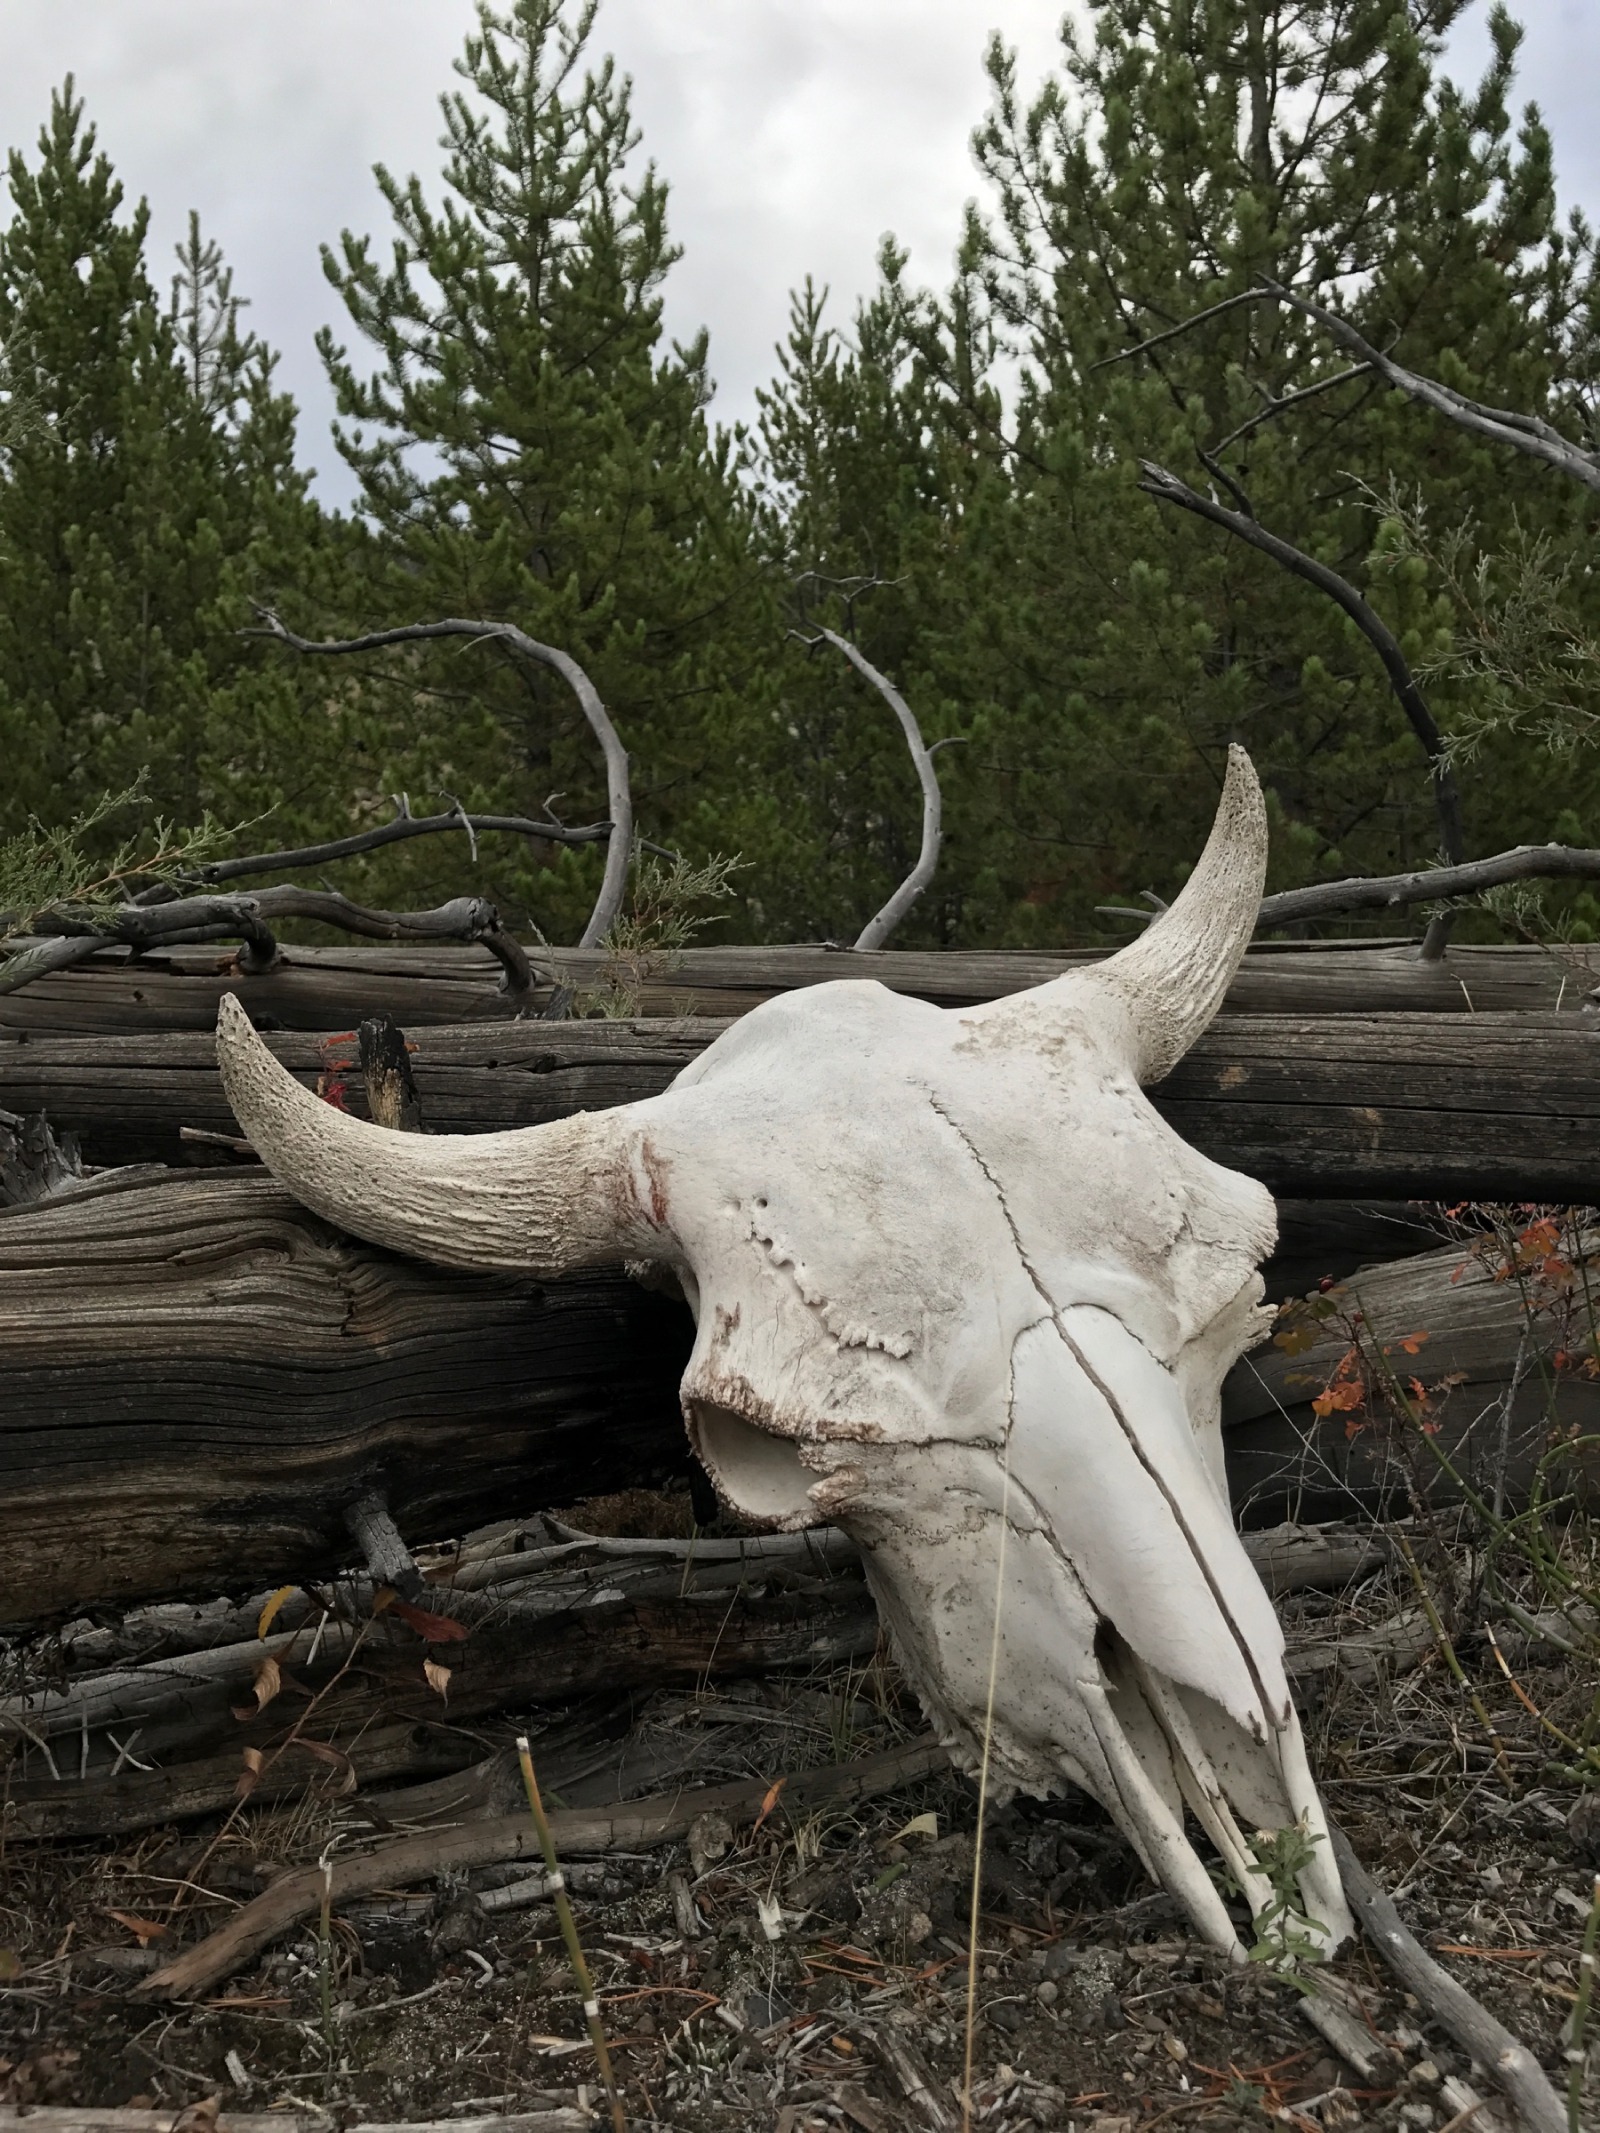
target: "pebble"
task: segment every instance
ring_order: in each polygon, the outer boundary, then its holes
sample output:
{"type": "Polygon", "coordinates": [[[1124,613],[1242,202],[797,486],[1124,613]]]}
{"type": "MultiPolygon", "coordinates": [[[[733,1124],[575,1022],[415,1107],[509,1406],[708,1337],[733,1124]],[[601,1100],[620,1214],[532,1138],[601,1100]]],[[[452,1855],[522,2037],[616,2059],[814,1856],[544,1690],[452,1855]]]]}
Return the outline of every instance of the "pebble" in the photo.
{"type": "Polygon", "coordinates": [[[1036,1987],[1035,1996],[1040,2003],[1048,2007],[1054,2005],[1059,1997],[1059,1987],[1053,1980],[1045,1979],[1036,1987]]]}

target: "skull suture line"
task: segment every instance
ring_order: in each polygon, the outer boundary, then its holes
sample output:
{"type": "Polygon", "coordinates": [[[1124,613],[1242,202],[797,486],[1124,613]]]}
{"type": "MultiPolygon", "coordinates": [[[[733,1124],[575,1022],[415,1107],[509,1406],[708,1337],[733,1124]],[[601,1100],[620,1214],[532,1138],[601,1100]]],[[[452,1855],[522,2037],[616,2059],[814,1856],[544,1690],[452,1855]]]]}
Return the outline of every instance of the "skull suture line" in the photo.
{"type": "MultiPolygon", "coordinates": [[[[1221,1462],[1221,1378],[1264,1329],[1258,1264],[1275,1237],[1274,1207],[1264,1188],[1199,1156],[1159,1118],[1140,1087],[1166,1073],[1215,1014],[1252,932],[1266,866],[1265,810],[1249,759],[1234,749],[1212,838],[1182,895],[1139,941],[1107,961],[977,1009],[950,1012],[857,980],[772,999],[729,1029],[658,1098],[517,1132],[425,1138],[388,1133],[321,1104],[274,1062],[231,995],[221,1003],[218,1058],[240,1127],[303,1203],[367,1239],[449,1265],[542,1272],[643,1259],[672,1269],[695,1311],[699,1333],[682,1391],[690,1437],[730,1506],[776,1528],[833,1520],[862,1542],[871,1584],[905,1669],[959,1762],[977,1764],[993,1678],[990,1777],[1004,1791],[1048,1792],[1070,1778],[1098,1798],[1208,1939],[1238,1952],[1235,1929],[1183,1826],[1190,1809],[1258,1911],[1270,1895],[1239,1827],[1325,1829],[1285,1676],[1280,1625],[1233,1528],[1221,1462]]],[[[1301,1879],[1304,1906],[1335,1944],[1351,1925],[1326,1841],[1301,1879]]]]}

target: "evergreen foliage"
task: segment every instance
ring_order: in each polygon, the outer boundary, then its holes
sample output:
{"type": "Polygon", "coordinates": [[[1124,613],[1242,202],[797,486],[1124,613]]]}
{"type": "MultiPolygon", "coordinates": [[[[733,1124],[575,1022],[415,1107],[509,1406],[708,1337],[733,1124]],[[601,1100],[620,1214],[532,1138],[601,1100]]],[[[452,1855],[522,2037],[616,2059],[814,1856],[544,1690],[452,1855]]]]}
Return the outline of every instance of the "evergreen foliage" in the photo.
{"type": "Polygon", "coordinates": [[[53,102],[34,165],[13,151],[9,168],[14,217],[0,235],[0,331],[15,414],[0,445],[0,742],[8,768],[0,825],[16,830],[32,815],[56,824],[94,811],[102,794],[138,785],[163,812],[194,822],[209,810],[256,816],[284,794],[286,777],[311,776],[316,717],[235,633],[249,615],[248,595],[294,564],[311,531],[303,477],[294,468],[293,408],[273,390],[271,354],[237,329],[238,304],[219,254],[192,225],[172,303],[164,308],[145,268],[146,206],[123,213],[123,194],[69,81],[53,102]]]}
{"type": "MultiPolygon", "coordinates": [[[[12,224],[0,233],[0,734],[10,769],[0,829],[72,821],[139,779],[168,818],[272,816],[275,840],[343,833],[383,812],[393,791],[519,814],[604,815],[604,778],[587,726],[555,678],[469,639],[320,663],[239,636],[254,597],[317,638],[458,616],[513,622],[589,670],[631,751],[639,831],[678,852],[684,879],[733,881],[728,937],[852,939],[916,857],[920,798],[894,719],[809,624],[844,630],[904,692],[938,753],[947,838],[938,878],[899,939],[992,946],[1126,937],[1096,906],[1175,889],[1205,830],[1228,739],[1251,747],[1275,814],[1273,885],[1426,863],[1439,842],[1427,764],[1367,641],[1324,596],[1227,534],[1140,492],[1142,458],[1220,496],[1355,583],[1395,630],[1459,758],[1470,853],[1549,838],[1600,844],[1600,614],[1587,492],[1361,376],[1311,319],[1271,300],[1229,304],[1269,278],[1328,304],[1406,364],[1473,396],[1600,437],[1600,277],[1588,228],[1558,220],[1549,141],[1535,111],[1512,117],[1518,30],[1496,5],[1485,77],[1465,90],[1442,78],[1441,43],[1470,0],[1092,0],[1086,27],[1065,22],[1058,69],[1028,92],[998,39],[988,53],[991,105],[974,138],[981,183],[947,289],[917,290],[890,241],[876,291],[841,325],[811,283],[799,293],[753,438],[715,427],[707,340],[667,341],[661,295],[675,259],[663,181],[641,155],[627,81],[594,52],[595,0],[483,0],[444,110],[442,184],[377,171],[388,241],[347,232],[323,260],[348,326],[321,339],[360,500],[351,520],[318,512],[294,463],[294,417],[220,253],[192,219],[167,302],[146,274],[144,207],[130,213],[68,83],[30,163],[11,157],[12,224]]],[[[420,840],[349,864],[340,885],[372,902],[430,902],[470,887],[555,938],[576,937],[598,882],[601,853],[420,840]]],[[[1567,887],[1552,900],[1568,933],[1600,928],[1594,894],[1567,887]]]]}
{"type": "MultiPolygon", "coordinates": [[[[660,287],[677,254],[667,235],[665,187],[649,164],[638,170],[629,86],[608,61],[586,65],[595,1],[518,0],[503,16],[484,3],[458,69],[465,86],[445,98],[444,197],[433,206],[420,179],[376,173],[395,231],[388,258],[348,231],[324,268],[379,367],[369,376],[329,332],[321,343],[345,422],[339,445],[360,482],[362,539],[350,585],[350,629],[458,615],[508,621],[579,660],[597,685],[632,754],[637,816],[646,833],[727,847],[706,792],[741,746],[743,676],[770,632],[732,445],[708,426],[707,340],[664,346],[660,287]]],[[[560,683],[468,646],[369,671],[370,743],[380,789],[450,790],[472,806],[537,814],[551,797],[570,820],[604,816],[604,789],[592,740],[560,683]]],[[[560,935],[574,933],[593,898],[598,855],[568,852],[543,869],[486,849],[487,884],[511,910],[560,935]]],[[[445,855],[410,853],[403,866],[419,893],[445,855]]]]}

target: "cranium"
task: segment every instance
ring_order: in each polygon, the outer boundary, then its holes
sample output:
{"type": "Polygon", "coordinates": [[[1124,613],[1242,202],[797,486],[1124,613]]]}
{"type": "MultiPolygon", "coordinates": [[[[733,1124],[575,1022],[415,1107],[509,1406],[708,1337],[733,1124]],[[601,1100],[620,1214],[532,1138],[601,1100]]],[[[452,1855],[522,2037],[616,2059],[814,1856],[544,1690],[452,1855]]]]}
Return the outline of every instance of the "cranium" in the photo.
{"type": "MultiPolygon", "coordinates": [[[[1071,1779],[1098,1799],[1207,1938],[1239,1953],[1234,1924],[1184,1828],[1189,1809],[1258,1912],[1271,1896],[1240,1825],[1326,1832],[1285,1675],[1281,1627],[1233,1528],[1223,1472],[1218,1398],[1225,1371],[1263,1332],[1259,1265],[1276,1233],[1268,1192],[1187,1147],[1141,1092],[1179,1059],[1216,1012],[1252,931],[1266,864],[1265,810],[1249,759],[1234,749],[1212,837],[1184,892],[1132,947],[1029,992],[951,1012],[859,980],[772,999],[732,1026],[658,1098],[519,1131],[425,1138],[388,1132],[323,1105],[274,1062],[231,995],[221,1003],[218,1058],[240,1126],[303,1203],[369,1240],[451,1266],[559,1272],[606,1262],[651,1262],[678,1277],[699,1329],[681,1395],[692,1443],[731,1507],[775,1529],[833,1520],[858,1539],[900,1660],[957,1762],[976,1768],[987,1744],[991,1786],[1045,1794],[1071,1779]]],[[[1326,1841],[1300,1879],[1304,1907],[1331,1946],[1351,1928],[1326,1841]]]]}

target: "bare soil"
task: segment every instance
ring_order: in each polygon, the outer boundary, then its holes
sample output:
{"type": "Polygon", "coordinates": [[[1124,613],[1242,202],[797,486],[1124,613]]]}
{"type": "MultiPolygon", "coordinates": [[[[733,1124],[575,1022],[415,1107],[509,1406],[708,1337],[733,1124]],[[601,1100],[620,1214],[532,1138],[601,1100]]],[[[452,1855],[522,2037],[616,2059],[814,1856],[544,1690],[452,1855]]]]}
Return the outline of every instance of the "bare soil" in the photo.
{"type": "MultiPolygon", "coordinates": [[[[297,1807],[237,1815],[219,1842],[215,1822],[94,1848],[7,1845],[0,1859],[0,2101],[173,2107],[219,2094],[226,2109],[317,2105],[346,2125],[600,2101],[576,1989],[550,1908],[494,1908],[510,1869],[362,1901],[320,1933],[302,1929],[195,2006],[151,2008],[130,1991],[174,1946],[199,1938],[281,1869],[371,1835],[350,1802],[308,1795],[297,1807]]],[[[687,1844],[571,1865],[575,1904],[631,2121],[685,2132],[921,2128],[936,2122],[894,2073],[897,2041],[919,2053],[953,2122],[966,2072],[975,1787],[951,1773],[858,1808],[790,1819],[779,1791],[760,1827],[697,1827],[687,1844]]],[[[1448,2098],[1451,2077],[1494,2091],[1360,1945],[1334,1964],[1385,2046],[1381,2079],[1363,2083],[1305,2020],[1294,1983],[1196,1944],[1096,1805],[1076,1795],[987,1811],[971,2024],[972,2121],[992,2128],[1357,2127],[1458,2128],[1467,2123],[1448,2098]]],[[[1580,1726],[1596,1690],[1551,1646],[1502,1641],[1503,1670],[1483,1636],[1463,1630],[1454,1646],[1494,1730],[1493,1741],[1435,1645],[1374,1665],[1361,1635],[1398,1619],[1414,1596],[1400,1573],[1383,1573],[1352,1594],[1284,1600],[1292,1644],[1358,1651],[1302,1678],[1311,1756],[1329,1806],[1426,1947],[1536,2052],[1565,2091],[1562,2025],[1572,2013],[1600,1843],[1600,1797],[1561,1777],[1549,1725],[1580,1726]]],[[[491,1746],[527,1727],[556,1804],[579,1804],[844,1760],[915,1736],[923,1725],[885,1656],[844,1671],[508,1715],[484,1734],[491,1746]]],[[[1582,2122],[1600,2126],[1600,2084],[1591,2070],[1582,2122]]]]}

